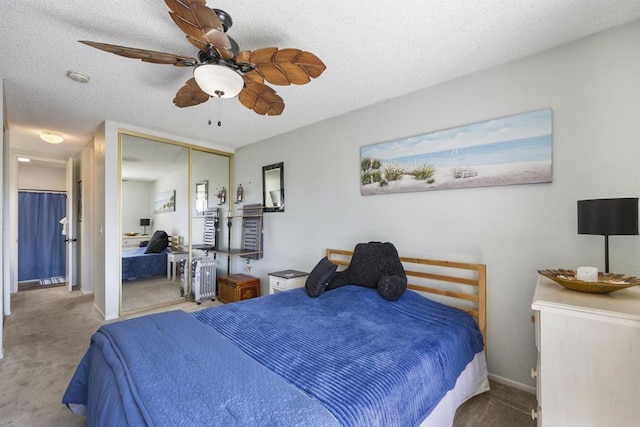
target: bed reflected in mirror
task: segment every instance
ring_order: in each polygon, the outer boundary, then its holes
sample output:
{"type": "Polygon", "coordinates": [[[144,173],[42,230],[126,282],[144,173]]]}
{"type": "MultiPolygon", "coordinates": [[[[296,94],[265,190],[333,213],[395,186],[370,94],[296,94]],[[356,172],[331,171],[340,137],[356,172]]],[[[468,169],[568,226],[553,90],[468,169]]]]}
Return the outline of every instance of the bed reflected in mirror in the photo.
{"type": "Polygon", "coordinates": [[[284,212],[285,208],[284,189],[284,166],[283,162],[274,164],[263,167],[263,208],[264,212],[284,212]]]}

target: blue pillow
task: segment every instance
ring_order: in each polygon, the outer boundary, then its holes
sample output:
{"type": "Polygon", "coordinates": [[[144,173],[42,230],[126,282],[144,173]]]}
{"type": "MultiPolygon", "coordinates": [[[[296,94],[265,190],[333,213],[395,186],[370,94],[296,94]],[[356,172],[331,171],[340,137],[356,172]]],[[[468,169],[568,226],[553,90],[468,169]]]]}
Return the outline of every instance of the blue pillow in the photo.
{"type": "Polygon", "coordinates": [[[314,268],[309,275],[305,283],[305,287],[309,296],[312,297],[317,297],[322,293],[334,274],[338,266],[329,261],[325,255],[314,268]]]}

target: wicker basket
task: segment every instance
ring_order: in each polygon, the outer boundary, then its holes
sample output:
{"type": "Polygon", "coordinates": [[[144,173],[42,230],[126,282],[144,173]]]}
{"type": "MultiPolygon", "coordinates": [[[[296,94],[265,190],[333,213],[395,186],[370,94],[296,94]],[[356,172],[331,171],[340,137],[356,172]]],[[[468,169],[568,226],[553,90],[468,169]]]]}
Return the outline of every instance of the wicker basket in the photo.
{"type": "Polygon", "coordinates": [[[538,270],[538,273],[552,280],[570,290],[589,293],[604,294],[635,286],[640,285],[640,279],[634,277],[621,274],[604,273],[598,272],[598,282],[587,282],[576,279],[576,271],[570,270],[559,269],[557,270],[538,270]]]}

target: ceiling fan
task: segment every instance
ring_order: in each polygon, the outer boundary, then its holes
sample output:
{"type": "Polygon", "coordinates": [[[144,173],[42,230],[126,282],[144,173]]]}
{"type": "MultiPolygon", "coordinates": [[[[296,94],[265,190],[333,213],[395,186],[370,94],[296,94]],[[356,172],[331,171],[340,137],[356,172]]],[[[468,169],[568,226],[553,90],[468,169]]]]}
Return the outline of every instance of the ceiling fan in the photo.
{"type": "Polygon", "coordinates": [[[168,64],[180,67],[194,67],[193,76],[178,91],[173,101],[175,105],[182,108],[197,105],[207,101],[210,97],[225,98],[238,97],[242,105],[261,115],[280,115],[284,109],[283,99],[270,87],[266,85],[265,81],[274,85],[306,84],[313,78],[319,77],[326,68],[325,64],[313,53],[290,48],[280,50],[276,47],[262,48],[255,51],[240,51],[236,42],[226,34],[232,23],[230,15],[219,9],[213,9],[206,6],[206,0],[164,0],[170,10],[169,14],[175,23],[186,35],[187,40],[199,50],[198,58],[154,51],[88,41],[79,41],[95,48],[121,56],[153,63],[168,64]]]}

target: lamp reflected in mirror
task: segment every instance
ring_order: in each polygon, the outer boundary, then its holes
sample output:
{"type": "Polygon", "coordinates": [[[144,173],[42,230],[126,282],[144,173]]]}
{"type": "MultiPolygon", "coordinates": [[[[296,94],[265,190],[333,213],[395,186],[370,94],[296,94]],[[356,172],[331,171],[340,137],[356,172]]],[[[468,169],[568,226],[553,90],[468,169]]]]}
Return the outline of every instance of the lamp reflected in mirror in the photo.
{"type": "Polygon", "coordinates": [[[143,226],[144,228],[143,235],[147,235],[147,232],[146,227],[150,226],[150,218],[141,218],[140,221],[140,226],[143,226]]]}

